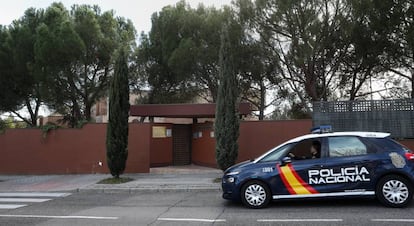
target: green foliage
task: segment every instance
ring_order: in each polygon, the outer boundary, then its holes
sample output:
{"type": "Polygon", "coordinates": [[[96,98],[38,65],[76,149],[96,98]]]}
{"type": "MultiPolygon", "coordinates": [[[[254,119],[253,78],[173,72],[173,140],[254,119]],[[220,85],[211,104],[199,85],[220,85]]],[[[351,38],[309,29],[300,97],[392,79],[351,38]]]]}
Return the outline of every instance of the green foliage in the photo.
{"type": "Polygon", "coordinates": [[[2,120],[0,117],[0,131],[7,129],[11,129],[24,128],[31,127],[31,126],[27,124],[27,123],[23,121],[19,121],[14,118],[15,117],[10,116],[2,120]]]}
{"type": "MultiPolygon", "coordinates": [[[[399,83],[402,81],[403,85],[397,84],[394,91],[399,96],[404,95],[405,98],[414,98],[414,12],[414,4],[410,1],[392,1],[390,0],[378,2],[371,0],[366,0],[373,9],[367,11],[366,19],[371,22],[366,25],[371,29],[375,39],[385,44],[385,50],[379,57],[381,58],[382,66],[387,70],[398,75],[398,78],[393,81],[391,76],[387,75],[384,83],[399,83]]],[[[355,5],[360,6],[357,3],[355,5]]],[[[366,9],[365,7],[361,11],[366,9]]]]}
{"type": "Polygon", "coordinates": [[[89,121],[91,117],[91,107],[99,99],[107,94],[108,84],[113,71],[113,56],[120,45],[126,45],[130,48],[135,47],[135,30],[131,21],[115,17],[112,11],[101,13],[99,6],[75,5],[69,12],[62,3],[53,3],[49,8],[38,10],[31,8],[26,11],[23,17],[15,21],[8,27],[0,27],[0,110],[7,112],[12,112],[31,126],[36,126],[40,105],[44,104],[63,115],[70,126],[75,127],[81,122],[85,120],[89,121]],[[19,114],[20,109],[26,109],[30,115],[28,119],[19,114]]]}
{"type": "MultiPolygon", "coordinates": [[[[390,84],[395,83],[387,72],[391,72],[411,81],[413,69],[413,58],[410,34],[413,34],[413,5],[405,1],[398,1],[386,0],[382,1],[368,0],[359,1],[301,0],[297,1],[259,0],[255,1],[247,0],[237,0],[234,4],[239,14],[240,21],[248,26],[250,31],[259,36],[259,41],[267,52],[268,59],[261,62],[272,62],[270,69],[275,72],[268,81],[278,86],[281,91],[276,93],[289,93],[286,100],[290,102],[291,108],[298,108],[294,105],[298,102],[305,114],[310,112],[310,102],[322,100],[351,99],[364,98],[370,94],[370,81],[382,81],[389,86],[384,88],[389,92],[390,84]]],[[[401,90],[401,86],[390,87],[401,90]]]]}
{"type": "Polygon", "coordinates": [[[344,90],[343,95],[349,96],[350,101],[360,97],[364,98],[369,93],[367,81],[380,78],[379,76],[388,71],[388,66],[390,63],[390,57],[395,54],[395,50],[398,50],[400,43],[393,43],[390,35],[396,28],[395,19],[400,16],[398,12],[399,10],[397,5],[388,0],[379,2],[370,0],[362,1],[350,1],[347,5],[349,13],[347,18],[347,23],[343,30],[343,39],[348,42],[348,51],[344,52],[341,61],[341,68],[340,87],[344,90]]]}
{"type": "Polygon", "coordinates": [[[152,29],[148,35],[142,34],[141,39],[141,44],[138,50],[137,63],[141,73],[137,74],[136,80],[143,76],[151,89],[148,100],[149,103],[172,103],[187,102],[192,100],[198,91],[198,89],[189,77],[193,76],[187,72],[194,66],[194,54],[196,50],[190,36],[191,33],[195,34],[195,28],[188,19],[190,12],[185,2],[179,2],[176,7],[168,6],[163,8],[161,12],[152,14],[152,29]],[[188,49],[195,50],[192,54],[186,55],[188,49]]]}
{"type": "Polygon", "coordinates": [[[41,129],[43,133],[47,133],[52,130],[56,129],[61,128],[60,126],[52,123],[48,123],[48,124],[41,126],[40,129],[41,129]]]}
{"type": "MultiPolygon", "coordinates": [[[[229,30],[230,36],[235,46],[240,44],[242,37],[241,27],[235,19],[229,8],[217,9],[200,5],[196,8],[192,8],[187,5],[185,1],[180,1],[174,6],[170,6],[164,7],[162,11],[152,15],[152,27],[149,34],[142,34],[136,61],[140,72],[136,75],[135,80],[137,84],[142,83],[142,80],[147,81],[141,87],[137,86],[137,90],[143,86],[149,86],[151,90],[148,100],[149,103],[165,103],[190,102],[194,100],[194,97],[199,96],[211,102],[215,102],[217,96],[219,72],[219,66],[220,32],[222,25],[225,21],[230,21],[229,30]]],[[[236,56],[245,57],[240,54],[233,54],[236,56]]],[[[235,48],[231,51],[236,51],[240,48],[235,48]]],[[[238,59],[236,62],[241,63],[238,59]]]]}
{"type": "Polygon", "coordinates": [[[70,12],[59,4],[53,4],[45,12],[46,22],[38,28],[40,36],[36,44],[36,57],[42,64],[49,79],[48,87],[49,97],[48,102],[50,106],[65,116],[65,120],[73,127],[85,120],[89,121],[91,117],[91,108],[96,101],[106,95],[113,66],[112,59],[116,49],[121,45],[134,46],[135,32],[131,22],[121,18],[115,18],[112,11],[101,13],[99,6],[75,5],[70,12]]]}
{"type": "Polygon", "coordinates": [[[238,95],[239,97],[237,80],[233,60],[233,56],[231,51],[232,47],[231,45],[227,26],[223,26],[221,37],[220,60],[220,84],[217,99],[215,127],[216,147],[216,160],[219,166],[223,171],[235,163],[238,155],[239,120],[238,109],[238,95]]]}
{"type": "Polygon", "coordinates": [[[332,86],[339,67],[339,59],[347,48],[346,44],[341,39],[342,29],[340,28],[344,25],[343,14],[348,13],[347,9],[342,1],[315,0],[307,1],[303,0],[297,1],[260,1],[256,1],[256,6],[249,7],[255,7],[253,23],[255,28],[273,51],[274,59],[276,59],[275,65],[279,69],[280,75],[287,83],[286,88],[292,89],[297,94],[298,98],[306,106],[307,101],[323,100],[328,98],[332,86]]]}
{"type": "Polygon", "coordinates": [[[13,22],[8,28],[0,26],[0,110],[7,112],[12,112],[27,123],[31,127],[36,126],[39,108],[44,98],[42,94],[44,80],[39,72],[37,62],[35,61],[34,46],[36,39],[36,29],[43,20],[43,10],[28,9],[22,18],[13,22]],[[16,112],[21,109],[26,109],[30,115],[29,119],[16,112]]]}
{"type": "Polygon", "coordinates": [[[219,70],[220,30],[224,22],[228,24],[229,39],[233,47],[230,51],[234,59],[234,68],[240,82],[239,87],[241,100],[250,102],[258,112],[259,119],[265,119],[264,111],[268,106],[286,101],[294,113],[299,105],[302,113],[309,114],[311,101],[345,99],[364,99],[370,94],[370,81],[382,84],[390,97],[414,97],[414,5],[411,1],[341,0],[235,0],[232,7],[218,9],[201,5],[193,9],[183,0],[172,6],[167,6],[152,15],[152,30],[147,34],[142,34],[139,47],[135,46],[135,29],[130,20],[116,17],[113,11],[102,12],[98,6],[74,5],[68,11],[62,3],[54,3],[45,9],[27,9],[21,18],[16,19],[10,26],[0,26],[0,111],[13,113],[31,127],[36,126],[40,106],[44,104],[65,116],[65,120],[73,127],[84,121],[90,121],[92,105],[99,99],[107,95],[110,80],[113,74],[115,51],[124,44],[128,50],[136,50],[128,63],[133,69],[130,74],[134,88],[139,91],[149,87],[151,92],[141,100],[145,103],[173,103],[194,101],[195,97],[201,97],[210,102],[216,102],[219,86],[219,70]],[[18,113],[24,108],[31,116],[25,117],[18,113]],[[274,89],[274,95],[268,92],[274,89]]]}
{"type": "Polygon", "coordinates": [[[53,130],[57,130],[57,129],[61,128],[61,126],[51,123],[47,123],[49,124],[46,124],[40,127],[40,128],[42,132],[42,137],[45,138],[46,138],[48,133],[53,130]]]}
{"type": "Polygon", "coordinates": [[[90,120],[90,110],[95,101],[105,95],[113,67],[112,58],[116,48],[122,43],[131,47],[135,45],[135,31],[131,22],[121,18],[115,18],[112,12],[101,13],[98,6],[74,6],[70,12],[60,3],[54,3],[45,10],[28,9],[22,18],[18,19],[10,27],[0,27],[0,111],[13,112],[31,126],[35,126],[40,106],[43,102],[64,116],[74,128],[80,120],[90,120]],[[27,119],[22,116],[17,111],[24,107],[31,116],[27,119]]]}
{"type": "Polygon", "coordinates": [[[119,178],[120,174],[122,174],[125,169],[128,155],[128,121],[130,104],[129,106],[129,88],[128,75],[127,54],[125,49],[121,49],[117,58],[115,66],[115,73],[110,87],[109,98],[109,120],[107,128],[107,136],[106,140],[107,154],[107,163],[111,173],[115,178],[119,178]]]}
{"type": "Polygon", "coordinates": [[[241,78],[240,92],[243,100],[251,103],[260,111],[259,115],[260,119],[264,119],[264,111],[272,103],[266,103],[266,96],[269,96],[267,91],[276,87],[280,80],[276,78],[277,69],[272,61],[274,57],[270,53],[263,40],[257,40],[257,35],[251,32],[251,26],[246,18],[239,18],[237,13],[229,7],[218,9],[211,7],[207,8],[200,4],[197,8],[190,8],[183,0],[173,6],[166,7],[160,12],[154,14],[152,18],[153,24],[150,33],[141,35],[141,44],[137,53],[136,64],[139,72],[134,77],[137,93],[144,87],[151,87],[147,103],[154,103],[191,102],[196,95],[210,102],[216,102],[219,80],[219,65],[220,31],[223,23],[228,23],[228,32],[233,46],[232,51],[234,59],[234,67],[241,78]]]}
{"type": "Polygon", "coordinates": [[[87,120],[80,120],[82,121],[78,121],[76,127],[77,128],[84,128],[82,127],[90,122],[87,120]]]}
{"type": "Polygon", "coordinates": [[[6,122],[2,119],[0,117],[0,134],[4,133],[4,131],[5,131],[7,127],[6,122]]]}

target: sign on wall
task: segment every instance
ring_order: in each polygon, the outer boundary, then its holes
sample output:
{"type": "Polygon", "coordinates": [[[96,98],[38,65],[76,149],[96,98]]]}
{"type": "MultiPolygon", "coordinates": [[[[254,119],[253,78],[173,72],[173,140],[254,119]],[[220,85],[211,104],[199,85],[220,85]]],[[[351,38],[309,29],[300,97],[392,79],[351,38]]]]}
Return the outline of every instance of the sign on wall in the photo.
{"type": "MultiPolygon", "coordinates": [[[[166,138],[167,136],[167,127],[165,126],[153,126],[152,129],[152,138],[166,138]]],[[[168,133],[171,134],[171,132],[168,133]]]]}

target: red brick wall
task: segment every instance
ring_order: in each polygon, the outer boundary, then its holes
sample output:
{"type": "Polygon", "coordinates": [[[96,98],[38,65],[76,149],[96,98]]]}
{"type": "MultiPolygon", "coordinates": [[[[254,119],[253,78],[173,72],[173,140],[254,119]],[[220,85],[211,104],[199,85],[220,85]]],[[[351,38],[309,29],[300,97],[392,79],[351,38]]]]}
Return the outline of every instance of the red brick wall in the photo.
{"type": "Polygon", "coordinates": [[[173,142],[172,137],[158,138],[153,138],[152,133],[152,126],[162,126],[167,128],[165,129],[172,129],[172,124],[165,124],[155,123],[151,125],[151,133],[150,140],[151,138],[150,157],[150,165],[151,167],[162,166],[172,165],[173,161],[173,142]]]}
{"type": "MultiPolygon", "coordinates": [[[[20,129],[8,130],[3,134],[0,135],[0,173],[9,174],[64,174],[97,173],[109,173],[106,162],[106,124],[89,124],[80,129],[65,129],[51,130],[45,137],[40,129],[20,129]],[[99,162],[102,162],[102,166],[99,166],[99,162]]],[[[147,124],[130,124],[129,139],[129,145],[128,149],[129,153],[125,173],[142,173],[149,172],[149,155],[150,143],[148,138],[150,133],[150,126],[147,124]]]]}
{"type": "MultiPolygon", "coordinates": [[[[246,160],[256,158],[270,149],[292,138],[309,133],[312,126],[312,120],[287,120],[285,121],[242,121],[240,125],[239,148],[239,153],[237,162],[245,161],[246,160]]],[[[204,135],[200,138],[193,139],[192,146],[192,161],[197,164],[201,165],[217,167],[215,157],[215,138],[210,136],[210,132],[213,131],[213,123],[197,124],[193,126],[193,133],[200,132],[204,135]]]]}
{"type": "MultiPolygon", "coordinates": [[[[80,129],[64,129],[52,130],[44,137],[42,131],[38,129],[11,129],[0,135],[0,174],[52,174],[109,173],[106,163],[106,124],[89,124],[80,129]],[[98,165],[99,160],[104,166],[98,165]]],[[[309,133],[312,124],[312,120],[297,120],[293,121],[243,121],[240,126],[239,151],[238,162],[254,158],[264,153],[271,148],[294,137],[309,133]]],[[[171,165],[173,160],[172,138],[152,138],[152,126],[165,126],[172,129],[172,124],[132,123],[129,128],[129,140],[127,165],[125,173],[142,173],[149,172],[149,166],[171,165]]],[[[210,136],[213,129],[213,123],[202,123],[193,125],[193,133],[201,133],[201,137],[192,138],[192,163],[213,167],[217,167],[215,157],[215,138],[210,136]]],[[[414,140],[401,140],[400,142],[414,151],[414,140]]]]}
{"type": "Polygon", "coordinates": [[[192,137],[192,162],[196,164],[201,165],[212,167],[217,167],[215,156],[215,138],[211,137],[211,133],[214,129],[213,127],[213,123],[209,122],[205,122],[207,123],[193,125],[193,133],[201,133],[203,137],[197,138],[192,137]]]}
{"type": "Polygon", "coordinates": [[[149,139],[148,139],[151,135],[151,128],[150,124],[141,123],[139,124],[133,124],[135,123],[129,125],[129,137],[127,166],[126,167],[125,173],[149,173],[150,165],[150,154],[151,146],[149,139]]]}
{"type": "Polygon", "coordinates": [[[281,121],[243,121],[240,126],[239,147],[239,153],[238,162],[253,159],[263,154],[272,148],[288,140],[298,136],[304,135],[309,133],[312,126],[312,120],[285,120],[281,121]]]}
{"type": "Polygon", "coordinates": [[[414,151],[414,139],[408,139],[404,140],[397,140],[398,142],[402,144],[408,148],[412,151],[414,151]]]}
{"type": "MultiPolygon", "coordinates": [[[[240,125],[239,148],[238,162],[255,158],[259,156],[274,147],[292,138],[309,133],[312,126],[312,120],[287,120],[285,121],[243,121],[240,125]]],[[[207,123],[205,124],[197,124],[193,126],[193,133],[202,132],[202,137],[200,138],[193,139],[192,146],[192,162],[198,164],[213,167],[217,167],[215,156],[215,138],[210,137],[210,132],[213,131],[213,123],[207,123]]],[[[414,139],[408,139],[397,141],[414,151],[414,139]]]]}

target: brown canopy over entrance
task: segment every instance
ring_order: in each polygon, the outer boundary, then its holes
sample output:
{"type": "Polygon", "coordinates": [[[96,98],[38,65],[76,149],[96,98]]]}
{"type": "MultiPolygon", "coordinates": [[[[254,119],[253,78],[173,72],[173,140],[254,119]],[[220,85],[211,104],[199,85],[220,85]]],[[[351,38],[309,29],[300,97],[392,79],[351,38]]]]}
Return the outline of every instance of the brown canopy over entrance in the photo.
{"type": "MultiPolygon", "coordinates": [[[[132,105],[130,108],[130,116],[151,117],[179,118],[215,118],[216,104],[144,104],[142,105],[132,105]]],[[[240,115],[247,115],[251,113],[251,105],[248,103],[240,103],[239,108],[240,115]]]]}

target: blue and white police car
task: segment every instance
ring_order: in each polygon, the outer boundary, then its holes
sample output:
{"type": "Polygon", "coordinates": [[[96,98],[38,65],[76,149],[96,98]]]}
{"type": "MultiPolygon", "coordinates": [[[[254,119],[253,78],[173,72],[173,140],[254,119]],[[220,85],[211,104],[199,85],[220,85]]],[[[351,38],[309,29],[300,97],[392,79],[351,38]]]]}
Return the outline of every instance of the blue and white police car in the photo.
{"type": "Polygon", "coordinates": [[[323,127],[319,132],[298,137],[288,141],[276,147],[254,160],[240,163],[231,167],[225,171],[222,181],[223,198],[241,202],[251,208],[263,208],[272,200],[334,197],[349,197],[368,196],[375,197],[383,204],[390,207],[405,207],[411,202],[413,194],[414,176],[414,154],[409,150],[389,137],[390,133],[366,132],[330,132],[328,127],[323,127]]]}

